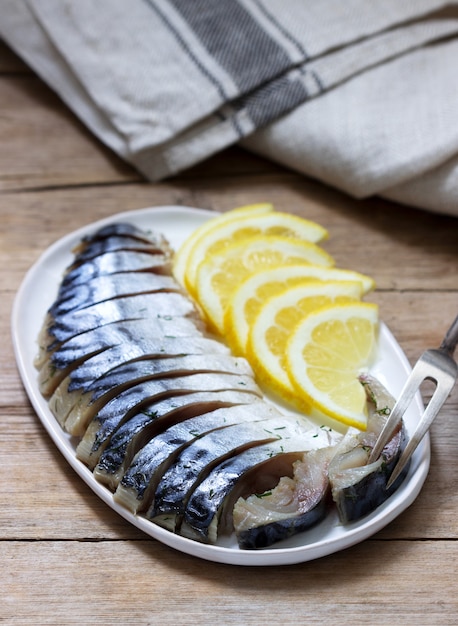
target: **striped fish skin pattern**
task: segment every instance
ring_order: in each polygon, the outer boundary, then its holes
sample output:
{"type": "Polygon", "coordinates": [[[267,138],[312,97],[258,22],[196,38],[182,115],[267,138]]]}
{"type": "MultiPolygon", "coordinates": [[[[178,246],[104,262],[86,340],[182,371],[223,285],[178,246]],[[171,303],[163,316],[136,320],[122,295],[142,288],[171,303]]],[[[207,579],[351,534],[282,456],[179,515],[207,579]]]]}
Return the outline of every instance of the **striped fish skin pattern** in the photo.
{"type": "Polygon", "coordinates": [[[193,318],[196,327],[204,327],[196,308],[189,298],[180,293],[168,293],[160,292],[147,294],[140,293],[108,300],[61,315],[56,319],[51,318],[43,326],[38,339],[39,352],[35,359],[35,365],[39,369],[64,342],[68,341],[76,336],[112,323],[133,319],[168,320],[174,317],[193,318]],[[171,316],[170,311],[175,312],[171,316]]]}
{"type": "Polygon", "coordinates": [[[151,272],[161,274],[170,274],[171,268],[171,259],[165,255],[147,251],[142,252],[137,250],[124,250],[120,249],[105,253],[76,266],[66,274],[62,282],[62,287],[67,287],[85,283],[89,280],[102,276],[120,273],[145,272],[151,272]]]}
{"type": "Polygon", "coordinates": [[[93,458],[96,462],[100,453],[104,448],[115,431],[124,421],[147,404],[149,405],[156,400],[199,391],[217,391],[238,390],[255,395],[260,394],[256,384],[251,377],[216,373],[196,373],[185,376],[179,377],[163,377],[140,383],[121,392],[101,408],[87,425],[82,439],[77,448],[77,456],[89,464],[93,458]]]}
{"type": "MultiPolygon", "coordinates": [[[[245,393],[231,390],[222,392],[196,392],[166,399],[145,408],[119,427],[102,453],[94,472],[99,480],[108,484],[114,490],[123,479],[124,498],[134,503],[128,508],[137,513],[139,501],[146,507],[144,492],[152,489],[154,468],[166,467],[165,463],[170,463],[181,448],[195,438],[216,428],[221,428],[221,420],[227,425],[241,421],[253,419],[253,411],[258,415],[258,406],[250,408],[250,404],[259,401],[254,395],[249,396],[245,393]],[[160,429],[156,426],[161,420],[160,429]],[[135,463],[131,463],[135,455],[135,463]]],[[[269,406],[262,402],[262,410],[269,406]]]]}
{"type": "Polygon", "coordinates": [[[204,363],[201,355],[182,355],[159,358],[134,359],[117,366],[113,366],[104,374],[97,378],[83,377],[76,378],[75,373],[71,372],[59,385],[55,390],[49,401],[50,408],[53,412],[67,417],[71,414],[87,421],[85,414],[93,416],[105,403],[121,392],[135,384],[156,378],[183,376],[194,373],[222,373],[252,375],[251,368],[245,360],[224,354],[207,354],[204,363]]]}
{"type": "MultiPolygon", "coordinates": [[[[218,408],[213,411],[196,413],[190,418],[174,424],[164,430],[157,436],[151,439],[140,449],[120,480],[114,497],[133,512],[148,509],[151,505],[155,490],[164,473],[188,445],[208,433],[237,424],[253,422],[255,415],[257,419],[267,419],[279,414],[274,407],[253,397],[250,404],[233,392],[226,392],[220,395],[220,399],[225,401],[226,406],[218,408]]],[[[195,394],[201,396],[200,401],[208,402],[209,394],[195,394]]]]}
{"type": "MultiPolygon", "coordinates": [[[[111,224],[84,238],[76,248],[74,260],[64,274],[55,302],[48,310],[39,337],[39,349],[35,363],[41,391],[62,428],[79,440],[75,456],[92,470],[96,480],[110,488],[116,501],[134,513],[196,541],[214,543],[221,535],[234,533],[234,506],[243,511],[243,500],[265,491],[294,478],[297,463],[313,465],[308,455],[322,452],[326,459],[337,450],[343,435],[274,406],[259,387],[247,360],[233,356],[227,346],[208,333],[195,305],[171,275],[172,250],[162,234],[146,233],[131,224],[111,224]]],[[[270,546],[319,522],[330,508],[327,465],[324,484],[318,480],[319,496],[297,510],[287,507],[278,513],[278,497],[273,506],[277,516],[272,523],[273,508],[257,506],[254,524],[238,528],[235,535],[242,550],[270,546]]],[[[366,512],[369,499],[359,484],[355,489],[362,506],[354,505],[350,515],[366,512]]],[[[378,475],[373,489],[383,488],[378,475]]],[[[297,484],[297,490],[307,490],[311,485],[297,484]]],[[[346,495],[341,491],[337,500],[340,506],[346,495]]],[[[392,457],[396,458],[398,448],[391,446],[392,457]]]]}

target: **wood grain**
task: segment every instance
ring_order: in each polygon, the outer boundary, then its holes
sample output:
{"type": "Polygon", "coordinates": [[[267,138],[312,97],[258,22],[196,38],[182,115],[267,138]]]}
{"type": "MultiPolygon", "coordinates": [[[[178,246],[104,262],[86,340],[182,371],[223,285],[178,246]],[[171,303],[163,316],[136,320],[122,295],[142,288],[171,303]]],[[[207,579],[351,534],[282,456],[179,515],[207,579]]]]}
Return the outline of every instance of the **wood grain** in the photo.
{"type": "Polygon", "coordinates": [[[60,623],[49,620],[49,616],[62,616],[65,624],[162,624],[166,625],[211,623],[260,625],[279,620],[285,624],[390,624],[423,625],[452,624],[458,608],[454,593],[456,571],[452,559],[442,562],[441,553],[449,548],[446,542],[426,543],[420,554],[415,543],[407,541],[385,542],[370,540],[349,550],[321,560],[293,566],[270,568],[236,568],[213,563],[199,563],[192,557],[180,554],[156,542],[138,541],[60,542],[39,541],[32,544],[9,542],[5,556],[6,576],[15,578],[14,590],[1,607],[7,624],[60,623]],[[434,571],[441,571],[441,576],[432,576],[427,593],[418,584],[419,573],[424,569],[425,559],[434,571]],[[406,594],[409,581],[418,582],[406,594]]]}
{"type": "Polygon", "coordinates": [[[331,235],[325,245],[340,266],[368,273],[376,279],[378,289],[367,298],[379,304],[382,319],[390,327],[412,364],[424,349],[437,346],[458,309],[458,231],[456,218],[419,211],[373,198],[359,202],[235,147],[168,181],[150,185],[97,141],[47,87],[5,46],[0,44],[0,219],[0,460],[0,556],[3,569],[0,590],[0,622],[7,624],[193,624],[263,624],[280,621],[285,624],[457,624],[456,592],[458,520],[458,392],[456,388],[431,429],[431,470],[421,493],[409,509],[371,539],[337,554],[301,565],[270,568],[234,567],[196,560],[146,537],[102,503],[70,468],[45,431],[29,403],[17,371],[10,334],[10,318],[14,297],[28,269],[48,246],[72,230],[116,213],[145,207],[176,204],[225,211],[239,205],[268,200],[283,210],[321,222],[331,235]]]}

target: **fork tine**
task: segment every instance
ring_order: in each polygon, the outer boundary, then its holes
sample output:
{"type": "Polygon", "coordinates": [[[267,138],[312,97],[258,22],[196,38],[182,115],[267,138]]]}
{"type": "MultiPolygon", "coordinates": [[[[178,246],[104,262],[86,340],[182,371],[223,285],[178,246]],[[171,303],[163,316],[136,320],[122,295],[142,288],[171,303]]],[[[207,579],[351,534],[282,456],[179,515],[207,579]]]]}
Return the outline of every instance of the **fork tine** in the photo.
{"type": "Polygon", "coordinates": [[[375,461],[380,455],[412,401],[420,386],[426,380],[431,380],[436,383],[436,388],[414,432],[395,467],[386,486],[387,490],[391,486],[402,471],[425,434],[454,386],[456,380],[458,367],[455,361],[441,349],[437,350],[432,349],[425,351],[415,365],[387,421],[378,438],[370,456],[369,462],[375,461]]]}
{"type": "MultiPolygon", "coordinates": [[[[430,427],[432,423],[451,391],[455,383],[456,377],[456,363],[452,362],[448,369],[454,371],[444,371],[444,369],[437,367],[434,373],[431,369],[426,378],[435,380],[437,384],[436,388],[426,408],[418,425],[400,457],[387,483],[388,490],[402,472],[412,455],[430,427]]],[[[447,361],[451,360],[446,356],[441,354],[447,361]]]]}
{"type": "Polygon", "coordinates": [[[397,401],[374,446],[369,459],[369,463],[377,460],[394,432],[424,380],[431,380],[436,383],[436,388],[425,410],[415,431],[404,450],[391,475],[386,487],[388,489],[399,476],[422,439],[451,391],[456,381],[458,372],[458,366],[453,358],[453,354],[458,343],[458,315],[447,332],[439,348],[425,351],[415,365],[397,401]]]}
{"type": "Polygon", "coordinates": [[[383,449],[394,433],[403,416],[407,410],[419,388],[420,384],[424,379],[424,363],[421,358],[416,363],[399,396],[373,448],[368,462],[371,463],[378,459],[383,449]]]}

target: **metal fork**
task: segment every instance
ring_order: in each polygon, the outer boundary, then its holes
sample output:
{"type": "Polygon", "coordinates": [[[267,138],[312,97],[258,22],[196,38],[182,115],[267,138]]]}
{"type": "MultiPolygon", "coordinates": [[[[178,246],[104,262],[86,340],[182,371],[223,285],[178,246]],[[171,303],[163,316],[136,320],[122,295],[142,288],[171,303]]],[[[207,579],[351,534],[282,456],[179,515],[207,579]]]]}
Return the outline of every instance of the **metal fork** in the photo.
{"type": "Polygon", "coordinates": [[[426,350],[421,356],[415,365],[393,409],[378,438],[369,458],[369,463],[377,460],[385,446],[392,436],[402,417],[408,408],[423,381],[430,380],[437,385],[412,436],[408,442],[391,475],[386,487],[388,489],[394,482],[405,467],[416,448],[428,430],[439,411],[452,390],[457,378],[458,368],[453,356],[458,340],[458,315],[445,335],[439,348],[426,350]]]}

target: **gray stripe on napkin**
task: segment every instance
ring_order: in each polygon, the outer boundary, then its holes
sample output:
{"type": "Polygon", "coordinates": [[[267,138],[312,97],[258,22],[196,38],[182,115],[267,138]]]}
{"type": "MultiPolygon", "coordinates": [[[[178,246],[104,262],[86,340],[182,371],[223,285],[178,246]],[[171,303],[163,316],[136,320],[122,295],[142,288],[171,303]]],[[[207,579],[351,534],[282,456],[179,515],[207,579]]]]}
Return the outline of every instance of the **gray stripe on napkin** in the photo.
{"type": "Polygon", "coordinates": [[[187,0],[170,0],[171,4],[182,14],[209,52],[233,78],[242,92],[246,92],[290,69],[292,61],[285,52],[259,25],[250,13],[235,0],[229,3],[218,0],[195,0],[191,3],[187,0]]]}
{"type": "Polygon", "coordinates": [[[305,85],[298,79],[292,80],[287,76],[283,76],[273,80],[240,100],[240,106],[245,109],[253,122],[256,128],[263,127],[269,122],[279,117],[283,114],[291,110],[306,100],[308,95],[305,85]]]}
{"type": "MultiPolygon", "coordinates": [[[[181,48],[193,62],[205,78],[214,85],[223,101],[229,100],[229,96],[222,81],[216,75],[216,73],[211,71],[200,59],[196,51],[193,51],[181,34],[179,28],[175,26],[172,19],[164,12],[151,0],[145,0],[151,9],[156,12],[165,25],[175,37],[181,48]]],[[[238,137],[244,137],[244,133],[237,120],[237,117],[231,114],[226,115],[225,111],[221,110],[218,115],[221,120],[229,119],[238,137]]]]}
{"type": "MultiPolygon", "coordinates": [[[[179,12],[210,54],[232,78],[242,94],[246,94],[233,102],[235,111],[246,110],[255,127],[263,126],[305,101],[309,95],[303,81],[288,74],[292,66],[292,60],[282,46],[262,28],[259,22],[236,0],[229,3],[218,0],[195,0],[191,3],[187,0],[170,0],[170,4],[179,12]]],[[[292,38],[282,26],[264,11],[270,20],[291,42],[292,38]]],[[[241,130],[237,123],[237,117],[233,116],[233,122],[241,137],[241,130]]],[[[196,55],[189,51],[196,63],[202,65],[196,55]]],[[[301,56],[306,57],[305,51],[301,45],[301,56]]],[[[319,84],[319,80],[316,76],[315,81],[319,84]]],[[[169,27],[174,28],[170,21],[169,27]]]]}

